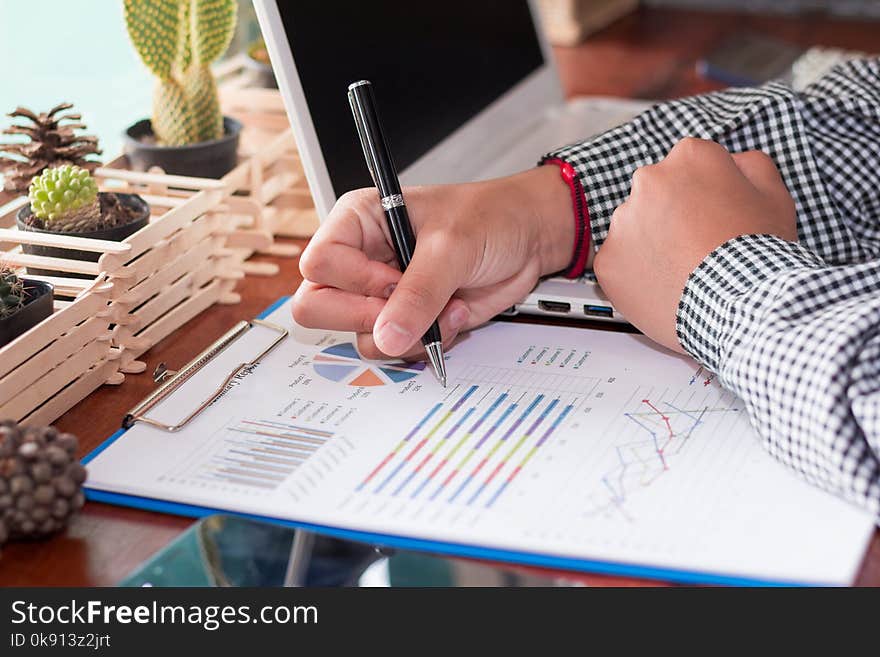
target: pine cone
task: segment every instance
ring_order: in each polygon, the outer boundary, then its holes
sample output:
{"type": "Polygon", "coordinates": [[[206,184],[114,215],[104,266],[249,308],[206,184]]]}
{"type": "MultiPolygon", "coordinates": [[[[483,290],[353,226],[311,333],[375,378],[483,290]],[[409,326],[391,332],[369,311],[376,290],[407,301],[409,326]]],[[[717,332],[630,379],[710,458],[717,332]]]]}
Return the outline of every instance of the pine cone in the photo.
{"type": "Polygon", "coordinates": [[[7,116],[14,118],[20,117],[27,120],[33,125],[13,125],[4,130],[2,134],[25,135],[30,138],[30,143],[0,144],[0,151],[14,157],[0,157],[0,169],[5,175],[5,191],[25,192],[32,179],[48,167],[72,164],[92,171],[100,165],[99,161],[85,159],[90,155],[100,155],[97,137],[74,134],[76,130],[85,129],[86,125],[80,122],[81,115],[77,113],[58,114],[73,107],[72,103],[61,103],[48,112],[37,114],[21,106],[7,116]]]}
{"type": "Polygon", "coordinates": [[[84,504],[84,495],[81,488],[86,478],[86,470],[75,458],[78,442],[74,435],[59,433],[54,427],[24,428],[11,421],[2,421],[0,425],[0,545],[8,539],[30,539],[44,537],[61,529],[84,504]]]}

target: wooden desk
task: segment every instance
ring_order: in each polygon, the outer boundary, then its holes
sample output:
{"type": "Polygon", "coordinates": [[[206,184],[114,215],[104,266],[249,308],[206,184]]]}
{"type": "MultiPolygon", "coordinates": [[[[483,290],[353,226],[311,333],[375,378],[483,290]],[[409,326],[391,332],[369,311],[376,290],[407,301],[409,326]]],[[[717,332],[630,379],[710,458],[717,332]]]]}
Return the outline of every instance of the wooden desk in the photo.
{"type": "MultiPolygon", "coordinates": [[[[877,24],[819,19],[787,19],[662,10],[643,10],[622,20],[593,37],[582,47],[556,49],[560,72],[568,95],[598,94],[647,98],[666,98],[711,90],[720,86],[697,78],[693,63],[724,35],[742,27],[751,27],[807,45],[814,44],[878,51],[877,24]]],[[[61,585],[113,585],[192,523],[190,519],[89,503],[64,534],[45,542],[10,544],[0,555],[0,586],[61,585]]],[[[103,387],[59,419],[58,428],[80,435],[82,454],[90,451],[118,428],[122,414],[154,387],[149,374],[160,361],[174,368],[184,363],[242,318],[253,317],[281,295],[292,293],[300,279],[296,261],[265,258],[280,265],[281,273],[273,278],[249,277],[238,286],[244,300],[236,306],[215,306],[163,341],[144,356],[149,373],[128,376],[121,387],[103,387]]],[[[874,537],[858,578],[859,585],[880,585],[880,532],[874,537]]],[[[636,585],[654,582],[586,575],[582,580],[591,585],[636,585]]]]}

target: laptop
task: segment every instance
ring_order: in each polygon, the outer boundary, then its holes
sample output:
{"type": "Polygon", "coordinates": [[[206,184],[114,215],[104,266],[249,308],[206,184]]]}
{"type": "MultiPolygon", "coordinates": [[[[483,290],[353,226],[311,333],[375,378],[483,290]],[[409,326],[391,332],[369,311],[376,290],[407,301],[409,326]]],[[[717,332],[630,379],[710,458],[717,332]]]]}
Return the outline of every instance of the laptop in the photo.
{"type": "MultiPolygon", "coordinates": [[[[371,186],[346,97],[349,82],[369,78],[377,91],[381,104],[388,136],[403,185],[465,182],[504,176],[533,167],[544,153],[602,132],[628,120],[647,107],[644,102],[594,97],[565,100],[550,48],[540,28],[537,7],[527,0],[481,1],[465,0],[419,3],[391,0],[355,3],[341,1],[255,0],[255,8],[320,219],[325,218],[339,197],[352,189],[371,186]]],[[[530,294],[508,312],[615,321],[625,321],[589,276],[574,280],[553,277],[542,280],[530,294]]]]}

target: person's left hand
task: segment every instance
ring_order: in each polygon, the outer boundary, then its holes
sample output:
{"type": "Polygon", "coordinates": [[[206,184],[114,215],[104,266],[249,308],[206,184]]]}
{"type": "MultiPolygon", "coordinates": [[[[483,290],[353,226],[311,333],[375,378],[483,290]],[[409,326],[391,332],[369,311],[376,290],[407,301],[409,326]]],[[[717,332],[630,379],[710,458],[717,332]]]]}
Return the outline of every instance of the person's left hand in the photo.
{"type": "Polygon", "coordinates": [[[790,241],[797,241],[795,205],[770,157],[759,151],[732,154],[714,142],[688,138],[678,143],[662,162],[638,169],[634,172],[630,196],[613,214],[608,237],[595,256],[593,267],[602,289],[629,321],[652,339],[675,351],[683,351],[676,335],[676,316],[678,304],[689,275],[714,249],[730,239],[747,234],[772,234],[790,241]]]}

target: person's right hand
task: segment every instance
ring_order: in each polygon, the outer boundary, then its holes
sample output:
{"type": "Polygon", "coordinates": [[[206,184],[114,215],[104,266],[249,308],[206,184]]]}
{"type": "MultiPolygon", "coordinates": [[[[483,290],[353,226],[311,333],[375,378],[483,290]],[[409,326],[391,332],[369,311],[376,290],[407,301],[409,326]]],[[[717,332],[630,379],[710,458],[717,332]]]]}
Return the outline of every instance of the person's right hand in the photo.
{"type": "Polygon", "coordinates": [[[562,181],[556,166],[543,166],[514,176],[477,183],[404,188],[403,193],[418,242],[412,260],[404,275],[399,271],[386,222],[375,188],[355,190],[341,197],[302,255],[300,269],[304,279],[293,300],[293,317],[302,326],[357,332],[359,352],[367,358],[424,356],[420,338],[436,317],[447,348],[460,331],[475,327],[524,298],[542,276],[564,269],[571,255],[575,233],[569,189],[562,181]]]}

